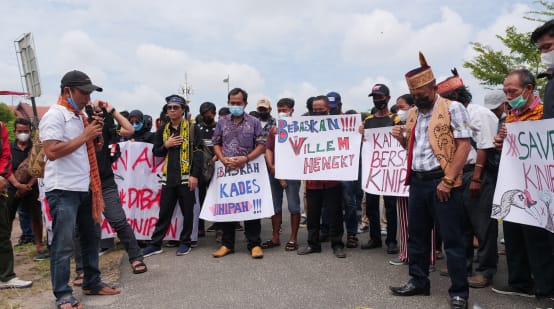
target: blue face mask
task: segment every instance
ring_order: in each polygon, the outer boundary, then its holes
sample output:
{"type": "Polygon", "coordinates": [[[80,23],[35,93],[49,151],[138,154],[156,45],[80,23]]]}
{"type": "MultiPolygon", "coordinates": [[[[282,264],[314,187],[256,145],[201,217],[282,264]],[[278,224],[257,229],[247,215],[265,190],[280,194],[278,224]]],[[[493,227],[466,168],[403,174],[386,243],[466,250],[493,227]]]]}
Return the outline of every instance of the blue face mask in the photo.
{"type": "Polygon", "coordinates": [[[242,106],[229,106],[230,113],[234,116],[239,117],[237,116],[241,116],[244,112],[244,107],[242,106]]]}
{"type": "Polygon", "coordinates": [[[76,112],[80,111],[80,110],[77,105],[73,98],[71,96],[67,99],[68,101],[75,110],[76,112]]]}
{"type": "Polygon", "coordinates": [[[139,122],[141,123],[133,123],[133,127],[135,130],[136,131],[140,131],[143,127],[143,122],[139,122]]]}

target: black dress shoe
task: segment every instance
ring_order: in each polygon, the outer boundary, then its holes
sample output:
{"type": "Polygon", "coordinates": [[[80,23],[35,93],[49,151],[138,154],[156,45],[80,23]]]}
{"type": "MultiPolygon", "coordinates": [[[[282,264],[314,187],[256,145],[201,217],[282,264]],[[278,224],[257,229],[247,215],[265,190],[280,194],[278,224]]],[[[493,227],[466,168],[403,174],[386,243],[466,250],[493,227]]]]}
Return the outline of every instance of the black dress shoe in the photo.
{"type": "Polygon", "coordinates": [[[382,242],[378,242],[371,239],[367,242],[369,243],[363,244],[361,245],[361,249],[365,250],[368,249],[381,248],[382,246],[382,242]]]}
{"type": "Polygon", "coordinates": [[[298,250],[297,253],[299,255],[305,255],[313,253],[320,253],[321,251],[321,249],[316,249],[310,246],[307,246],[303,248],[298,250]]]}
{"type": "Polygon", "coordinates": [[[395,287],[389,287],[393,294],[393,295],[400,296],[407,296],[422,295],[429,296],[430,294],[430,289],[429,287],[425,288],[421,288],[417,287],[410,282],[409,282],[404,285],[405,286],[395,287]]]}
{"type": "Polygon", "coordinates": [[[336,257],[339,258],[344,258],[346,257],[346,253],[345,253],[343,248],[337,247],[338,248],[333,248],[333,252],[336,257]]]}
{"type": "Polygon", "coordinates": [[[450,299],[450,307],[453,309],[467,309],[467,300],[459,296],[455,296],[450,299]]]}

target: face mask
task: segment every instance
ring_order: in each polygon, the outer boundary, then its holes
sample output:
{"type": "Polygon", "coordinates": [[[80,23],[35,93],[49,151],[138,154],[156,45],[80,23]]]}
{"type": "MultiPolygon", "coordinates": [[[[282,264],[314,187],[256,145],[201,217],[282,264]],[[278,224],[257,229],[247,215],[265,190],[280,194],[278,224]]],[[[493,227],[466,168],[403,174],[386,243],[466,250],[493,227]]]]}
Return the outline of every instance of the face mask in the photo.
{"type": "Polygon", "coordinates": [[[76,111],[80,111],[80,110],[77,105],[73,98],[72,97],[70,93],[70,97],[67,99],[68,101],[75,110],[76,111]]]}
{"type": "Polygon", "coordinates": [[[141,123],[134,123],[133,125],[133,129],[134,127],[136,133],[136,131],[140,131],[143,127],[143,122],[139,122],[141,123]]]}
{"type": "Polygon", "coordinates": [[[415,99],[414,98],[414,102],[417,108],[420,109],[425,109],[430,107],[433,102],[427,97],[423,97],[425,98],[415,99]]]}
{"type": "Polygon", "coordinates": [[[544,53],[541,53],[541,63],[547,66],[547,68],[554,68],[554,50],[544,53]]]}
{"type": "Polygon", "coordinates": [[[20,133],[16,135],[17,139],[22,142],[26,142],[29,139],[30,135],[31,134],[25,133],[20,133]]]}
{"type": "Polygon", "coordinates": [[[521,95],[520,95],[514,99],[513,99],[508,102],[511,107],[517,109],[522,108],[526,103],[527,101],[528,100],[523,97],[524,90],[521,95]]]}
{"type": "Polygon", "coordinates": [[[373,100],[374,106],[379,110],[381,110],[385,108],[387,104],[387,101],[385,100],[373,100]]]}
{"type": "Polygon", "coordinates": [[[212,124],[214,122],[214,118],[203,117],[204,123],[208,124],[212,124]]]}
{"type": "Polygon", "coordinates": [[[259,112],[259,115],[260,119],[264,120],[264,121],[269,119],[270,115],[270,113],[268,112],[259,112]]]}
{"type": "Polygon", "coordinates": [[[332,108],[329,112],[330,115],[338,115],[339,113],[339,109],[337,108],[332,108]]]}
{"type": "Polygon", "coordinates": [[[408,113],[408,110],[398,110],[397,114],[401,121],[404,122],[406,121],[408,113]]]}
{"type": "Polygon", "coordinates": [[[244,111],[244,107],[242,106],[229,106],[230,113],[234,116],[238,117],[239,116],[243,115],[244,111]]]}
{"type": "Polygon", "coordinates": [[[280,112],[282,113],[278,113],[278,116],[279,118],[290,117],[290,113],[280,112]]]}
{"type": "Polygon", "coordinates": [[[312,111],[311,114],[313,116],[321,116],[329,114],[325,111],[312,111]]]}

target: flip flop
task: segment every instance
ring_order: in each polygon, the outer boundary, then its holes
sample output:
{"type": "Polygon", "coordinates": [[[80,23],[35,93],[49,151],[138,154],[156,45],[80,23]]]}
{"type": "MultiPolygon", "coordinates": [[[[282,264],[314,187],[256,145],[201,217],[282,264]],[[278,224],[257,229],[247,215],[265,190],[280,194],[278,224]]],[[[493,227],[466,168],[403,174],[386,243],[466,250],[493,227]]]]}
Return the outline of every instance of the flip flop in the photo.
{"type": "Polygon", "coordinates": [[[113,287],[103,282],[100,282],[96,287],[95,289],[82,289],[82,293],[85,295],[115,295],[120,294],[121,290],[118,288],[113,287]]]}
{"type": "Polygon", "coordinates": [[[80,273],[74,278],[73,283],[73,285],[76,286],[82,286],[84,278],[84,273],[80,273]]]}
{"type": "Polygon", "coordinates": [[[285,251],[294,251],[298,249],[298,244],[294,242],[287,242],[287,243],[285,247],[285,251]]]}
{"type": "Polygon", "coordinates": [[[261,246],[263,249],[268,249],[280,246],[280,243],[275,243],[271,240],[268,240],[261,244],[261,246]]]}
{"type": "Polygon", "coordinates": [[[138,261],[138,260],[136,261],[131,262],[131,267],[134,274],[139,274],[143,273],[147,271],[147,267],[146,265],[143,261],[138,261]],[[140,263],[133,264],[137,261],[140,263]]]}

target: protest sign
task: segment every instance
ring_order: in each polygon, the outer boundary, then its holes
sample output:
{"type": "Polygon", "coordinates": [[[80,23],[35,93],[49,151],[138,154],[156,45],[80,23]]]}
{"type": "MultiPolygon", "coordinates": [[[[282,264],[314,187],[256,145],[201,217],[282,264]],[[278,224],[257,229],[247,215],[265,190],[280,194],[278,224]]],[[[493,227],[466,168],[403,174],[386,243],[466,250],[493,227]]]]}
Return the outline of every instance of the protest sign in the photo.
{"type": "Polygon", "coordinates": [[[381,128],[367,129],[364,132],[364,141],[362,145],[362,169],[361,186],[364,191],[372,194],[392,196],[402,196],[407,197],[409,192],[409,187],[404,185],[406,174],[406,151],[395,138],[391,135],[391,127],[385,127],[381,128]]]}
{"type": "Polygon", "coordinates": [[[256,159],[245,164],[242,168],[235,170],[231,170],[225,167],[220,160],[215,163],[215,171],[209,186],[203,206],[200,214],[200,218],[210,221],[220,222],[243,221],[271,217],[274,213],[271,190],[266,166],[264,156],[258,156],[256,159]]]}
{"type": "MultiPolygon", "coordinates": [[[[153,157],[152,144],[140,142],[120,142],[121,155],[119,159],[112,164],[116,183],[118,187],[120,200],[128,222],[135,233],[137,240],[149,240],[157,223],[160,207],[161,185],[160,180],[164,163],[164,158],[153,157]]],[[[178,204],[173,214],[170,226],[166,235],[165,240],[178,240],[182,227],[182,215],[178,204]]],[[[106,218],[102,217],[101,225],[101,232],[102,238],[111,238],[116,236],[116,232],[109,224],[106,218]]],[[[52,218],[50,217],[49,206],[41,189],[41,198],[47,230],[51,227],[52,218]]]]}
{"type": "Polygon", "coordinates": [[[504,141],[496,188],[493,201],[492,218],[545,228],[554,233],[554,128],[554,120],[529,121],[506,124],[508,134],[504,141]]]}
{"type": "Polygon", "coordinates": [[[358,114],[349,114],[347,115],[335,115],[288,117],[282,118],[277,121],[277,133],[275,147],[275,156],[276,178],[283,179],[310,180],[358,180],[360,146],[361,142],[361,135],[358,131],[362,117],[358,114]]]}

